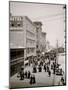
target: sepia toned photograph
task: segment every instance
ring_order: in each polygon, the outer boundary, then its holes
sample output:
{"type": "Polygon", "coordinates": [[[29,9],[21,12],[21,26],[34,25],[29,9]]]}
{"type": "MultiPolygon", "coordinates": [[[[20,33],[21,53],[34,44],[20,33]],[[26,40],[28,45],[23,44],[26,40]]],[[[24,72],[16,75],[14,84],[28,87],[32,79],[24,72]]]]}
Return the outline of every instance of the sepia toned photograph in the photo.
{"type": "Polygon", "coordinates": [[[9,1],[9,49],[10,53],[9,57],[9,88],[13,89],[18,88],[24,88],[41,87],[60,86],[65,86],[66,84],[66,5],[64,4],[59,4],[53,3],[55,4],[45,3],[32,2],[14,1],[9,1]]]}

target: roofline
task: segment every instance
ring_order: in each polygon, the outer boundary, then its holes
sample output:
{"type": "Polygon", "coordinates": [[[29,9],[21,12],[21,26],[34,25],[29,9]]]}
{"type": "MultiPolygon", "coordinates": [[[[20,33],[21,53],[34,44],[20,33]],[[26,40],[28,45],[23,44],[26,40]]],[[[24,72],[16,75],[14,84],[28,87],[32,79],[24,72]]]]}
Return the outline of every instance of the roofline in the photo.
{"type": "Polygon", "coordinates": [[[13,15],[9,17],[20,17],[24,18],[24,17],[34,26],[36,25],[30,20],[28,16],[21,16],[13,15]]]}

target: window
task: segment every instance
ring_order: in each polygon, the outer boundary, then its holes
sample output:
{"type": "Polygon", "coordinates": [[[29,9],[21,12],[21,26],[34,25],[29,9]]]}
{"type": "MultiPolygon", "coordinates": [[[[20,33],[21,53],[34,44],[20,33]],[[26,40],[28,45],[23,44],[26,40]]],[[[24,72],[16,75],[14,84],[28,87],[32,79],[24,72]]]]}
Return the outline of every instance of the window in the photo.
{"type": "Polygon", "coordinates": [[[20,28],[21,24],[20,23],[17,24],[20,28]]]}
{"type": "Polygon", "coordinates": [[[14,24],[11,24],[12,27],[14,27],[14,24]]]}
{"type": "Polygon", "coordinates": [[[22,26],[22,22],[16,21],[10,21],[10,26],[13,27],[21,27],[22,26]]]}
{"type": "Polygon", "coordinates": [[[22,26],[22,21],[17,21],[17,26],[20,27],[22,26]]]}

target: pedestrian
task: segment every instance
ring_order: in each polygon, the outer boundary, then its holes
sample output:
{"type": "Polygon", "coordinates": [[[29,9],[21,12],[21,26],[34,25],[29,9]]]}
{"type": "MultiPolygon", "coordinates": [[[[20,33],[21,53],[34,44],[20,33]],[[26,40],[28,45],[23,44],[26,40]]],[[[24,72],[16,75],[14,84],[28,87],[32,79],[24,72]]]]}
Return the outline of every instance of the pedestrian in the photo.
{"type": "Polygon", "coordinates": [[[62,71],[63,72],[61,67],[60,71],[60,75],[62,75],[62,71]]]}
{"type": "Polygon", "coordinates": [[[41,71],[42,73],[42,67],[39,65],[38,69],[40,73],[41,71]]]}
{"type": "Polygon", "coordinates": [[[55,62],[53,65],[53,74],[55,74],[56,68],[55,62]]]}
{"type": "Polygon", "coordinates": [[[30,77],[30,84],[32,84],[33,80],[32,75],[30,77]]]}
{"type": "Polygon", "coordinates": [[[28,65],[30,66],[31,63],[29,58],[29,62],[28,65]]]}
{"type": "Polygon", "coordinates": [[[51,64],[51,69],[53,69],[53,64],[51,64]]]}
{"type": "Polygon", "coordinates": [[[64,82],[64,78],[62,76],[61,79],[62,85],[66,84],[64,82]]]}
{"type": "Polygon", "coordinates": [[[43,61],[41,61],[41,66],[43,66],[43,61]]]}
{"type": "Polygon", "coordinates": [[[50,64],[50,59],[49,61],[49,66],[50,64]]]}
{"type": "Polygon", "coordinates": [[[21,71],[20,74],[20,80],[24,80],[24,71],[21,71]]]}
{"type": "Polygon", "coordinates": [[[35,75],[33,75],[32,78],[32,83],[35,84],[36,82],[35,75]]]}
{"type": "Polygon", "coordinates": [[[49,69],[48,74],[50,78],[51,75],[51,71],[49,69]]]}
{"type": "Polygon", "coordinates": [[[25,78],[27,78],[27,71],[25,71],[24,76],[25,74],[25,78]]]}
{"type": "Polygon", "coordinates": [[[47,73],[49,70],[49,66],[47,64],[47,73]]]}
{"type": "Polygon", "coordinates": [[[31,74],[29,70],[28,73],[28,79],[29,79],[31,74]]]}
{"type": "Polygon", "coordinates": [[[46,64],[44,64],[44,69],[46,73],[46,64]]]}
{"type": "Polygon", "coordinates": [[[36,66],[34,66],[33,69],[33,73],[36,73],[37,71],[36,66]]]}

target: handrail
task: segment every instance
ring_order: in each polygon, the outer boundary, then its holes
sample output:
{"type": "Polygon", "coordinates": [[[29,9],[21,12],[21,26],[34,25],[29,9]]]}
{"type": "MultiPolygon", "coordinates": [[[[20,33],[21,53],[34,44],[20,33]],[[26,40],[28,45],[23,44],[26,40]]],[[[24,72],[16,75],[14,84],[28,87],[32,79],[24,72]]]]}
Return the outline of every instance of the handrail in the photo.
{"type": "Polygon", "coordinates": [[[11,63],[19,60],[20,59],[24,59],[24,57],[19,57],[21,58],[14,59],[10,61],[11,63]]]}

